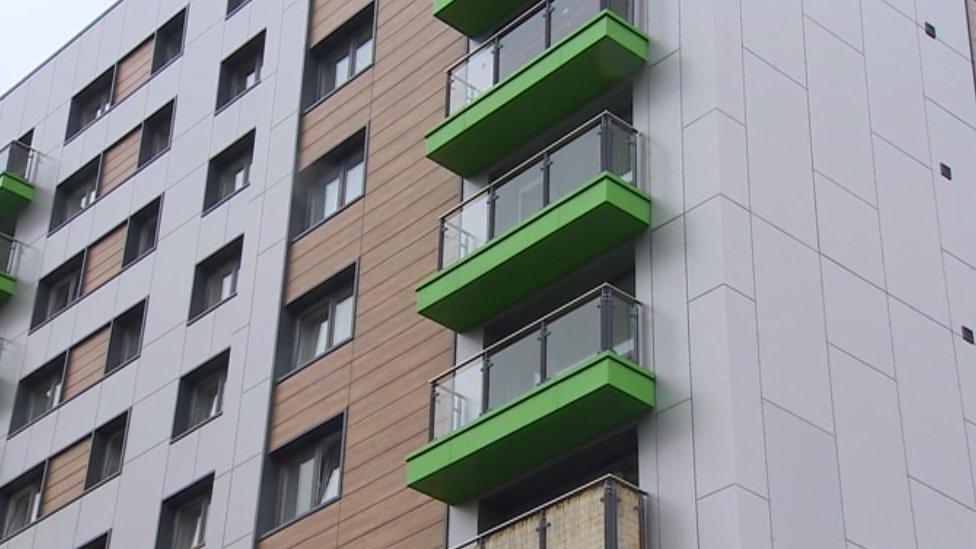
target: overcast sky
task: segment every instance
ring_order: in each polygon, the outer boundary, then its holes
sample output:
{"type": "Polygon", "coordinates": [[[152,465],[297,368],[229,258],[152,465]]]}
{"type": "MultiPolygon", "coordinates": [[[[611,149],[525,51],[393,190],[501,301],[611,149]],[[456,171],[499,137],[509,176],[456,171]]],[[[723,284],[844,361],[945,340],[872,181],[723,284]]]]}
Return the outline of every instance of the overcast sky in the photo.
{"type": "Polygon", "coordinates": [[[108,8],[116,0],[0,0],[0,96],[7,91],[108,8]]]}

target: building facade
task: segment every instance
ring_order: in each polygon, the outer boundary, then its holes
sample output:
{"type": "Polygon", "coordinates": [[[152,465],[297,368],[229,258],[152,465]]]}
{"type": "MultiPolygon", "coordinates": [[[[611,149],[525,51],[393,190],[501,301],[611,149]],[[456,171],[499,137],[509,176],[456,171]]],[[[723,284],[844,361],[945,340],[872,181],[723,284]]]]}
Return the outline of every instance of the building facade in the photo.
{"type": "Polygon", "coordinates": [[[0,427],[0,548],[508,548],[963,548],[976,541],[976,345],[976,102],[972,48],[976,6],[969,0],[177,0],[120,0],[0,100],[0,288],[0,427]]]}

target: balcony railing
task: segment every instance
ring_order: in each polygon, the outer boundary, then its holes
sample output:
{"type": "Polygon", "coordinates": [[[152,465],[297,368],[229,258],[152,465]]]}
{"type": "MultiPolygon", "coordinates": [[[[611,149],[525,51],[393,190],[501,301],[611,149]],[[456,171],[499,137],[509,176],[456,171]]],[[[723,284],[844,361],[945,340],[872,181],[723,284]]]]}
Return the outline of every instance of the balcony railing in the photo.
{"type": "Polygon", "coordinates": [[[0,232],[0,271],[12,276],[16,275],[20,249],[20,244],[13,238],[0,232]]]}
{"type": "Polygon", "coordinates": [[[466,256],[492,239],[517,225],[542,209],[603,172],[611,172],[628,182],[634,183],[637,169],[637,131],[623,120],[608,112],[604,112],[501,177],[442,216],[440,220],[440,241],[439,264],[440,269],[466,256]]]}
{"type": "Polygon", "coordinates": [[[446,113],[449,117],[474,100],[487,90],[580,26],[590,18],[603,10],[610,10],[629,22],[633,20],[633,3],[629,0],[544,0],[527,11],[487,40],[479,47],[450,67],[447,72],[447,92],[446,113]]]}
{"type": "Polygon", "coordinates": [[[633,485],[612,475],[608,475],[534,509],[480,535],[476,538],[456,546],[451,549],[541,549],[557,547],[570,547],[584,549],[644,549],[647,545],[647,522],[645,517],[648,495],[633,485]]]}
{"type": "Polygon", "coordinates": [[[611,285],[605,284],[579,297],[548,315],[494,344],[431,381],[431,410],[428,438],[432,440],[457,430],[489,411],[512,400],[588,358],[609,349],[639,365],[639,301],[611,285]]]}
{"type": "Polygon", "coordinates": [[[27,182],[32,182],[34,179],[34,171],[36,167],[37,152],[30,147],[18,141],[13,141],[0,150],[0,173],[6,173],[27,182]]]}

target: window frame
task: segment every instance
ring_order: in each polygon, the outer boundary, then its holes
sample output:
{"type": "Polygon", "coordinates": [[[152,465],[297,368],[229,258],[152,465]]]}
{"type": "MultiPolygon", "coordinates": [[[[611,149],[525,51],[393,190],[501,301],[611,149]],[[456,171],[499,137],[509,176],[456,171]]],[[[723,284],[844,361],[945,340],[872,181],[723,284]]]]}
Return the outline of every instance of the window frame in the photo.
{"type": "Polygon", "coordinates": [[[126,268],[153,252],[158,244],[159,231],[162,197],[158,197],[129,217],[127,223],[125,243],[123,252],[122,269],[126,268]],[[145,228],[152,226],[151,243],[143,249],[141,240],[145,235],[145,228]]]}
{"type": "MultiPolygon", "coordinates": [[[[165,498],[162,503],[159,516],[155,545],[156,549],[171,549],[178,533],[178,527],[180,516],[186,509],[192,506],[202,504],[201,519],[202,525],[200,529],[205,544],[207,526],[210,510],[215,473],[210,472],[179,491],[165,498]]],[[[203,547],[198,544],[190,547],[203,547]]]]}
{"type": "Polygon", "coordinates": [[[265,58],[266,38],[266,30],[262,29],[236,50],[222,60],[220,64],[215,109],[215,114],[222,111],[235,102],[249,91],[259,85],[262,80],[262,71],[265,58]],[[241,72],[242,67],[251,68],[253,61],[254,82],[248,85],[246,76],[239,84],[243,87],[235,91],[235,85],[242,74],[251,74],[241,72]]]}
{"type": "Polygon", "coordinates": [[[82,297],[81,290],[87,250],[83,250],[43,277],[39,281],[31,321],[30,331],[35,330],[67,310],[82,297]],[[56,310],[52,309],[52,289],[67,283],[68,287],[68,295],[66,303],[56,310]]]}
{"type": "Polygon", "coordinates": [[[144,299],[116,317],[110,323],[110,335],[103,376],[109,375],[139,358],[142,350],[146,319],[148,301],[144,299]],[[133,355],[127,357],[122,354],[127,340],[121,339],[133,335],[130,331],[133,327],[137,332],[134,336],[136,340],[137,349],[133,355]]]}
{"type": "MultiPolygon", "coordinates": [[[[343,498],[344,468],[348,430],[348,412],[343,410],[268,452],[265,463],[265,473],[262,479],[258,517],[259,540],[264,539],[294,524],[343,498]],[[311,447],[324,446],[332,437],[337,437],[338,457],[336,468],[337,474],[335,495],[323,501],[319,494],[320,502],[301,513],[297,512],[287,520],[282,520],[283,467],[292,457],[303,453],[311,447]]],[[[321,463],[317,461],[314,478],[321,482],[321,463]]]]}
{"type": "Polygon", "coordinates": [[[153,47],[153,57],[150,78],[154,76],[170,65],[184,53],[186,37],[187,19],[187,8],[182,9],[158,28],[153,35],[154,46],[153,47]],[[166,52],[161,52],[160,41],[160,37],[169,38],[173,38],[168,33],[178,33],[179,41],[178,46],[169,58],[161,59],[161,55],[166,52]]]}
{"type": "Polygon", "coordinates": [[[129,415],[127,411],[98,428],[90,435],[92,439],[84,485],[84,493],[120,475],[124,467],[125,455],[128,437],[129,415]],[[119,444],[118,463],[114,471],[105,471],[107,451],[111,442],[115,437],[120,437],[119,444]]]}
{"type": "Polygon", "coordinates": [[[172,146],[176,106],[176,101],[174,98],[145,119],[140,126],[140,140],[137,171],[143,168],[150,163],[167,152],[172,146]],[[164,132],[164,142],[156,143],[160,138],[160,132],[164,132]],[[149,152],[152,148],[156,150],[149,152]]]}
{"type": "Polygon", "coordinates": [[[224,401],[231,349],[227,348],[206,361],[181,377],[179,382],[177,399],[173,422],[173,428],[170,442],[173,443],[223,415],[224,401]],[[195,401],[198,387],[204,382],[216,376],[218,380],[218,388],[215,403],[217,410],[201,421],[193,421],[192,407],[195,401]]]}
{"type": "Polygon", "coordinates": [[[58,408],[62,401],[66,372],[67,352],[63,352],[23,378],[18,383],[11,415],[11,422],[8,431],[8,438],[21,432],[58,408]],[[43,412],[31,417],[29,413],[30,399],[33,392],[29,390],[42,380],[49,378],[57,378],[56,397],[51,407],[43,412]]]}
{"type": "Polygon", "coordinates": [[[374,65],[376,57],[376,2],[372,2],[345,21],[331,33],[309,48],[306,53],[303,83],[302,102],[303,111],[307,112],[335,93],[374,65]],[[335,81],[331,89],[325,90],[326,77],[335,74],[336,60],[344,58],[337,55],[343,53],[348,61],[347,77],[340,83],[335,81]],[[357,69],[357,52],[361,44],[361,38],[368,35],[369,39],[365,42],[372,42],[369,61],[357,69]]]}
{"type": "Polygon", "coordinates": [[[252,129],[220,152],[210,160],[205,188],[202,215],[206,215],[230,199],[250,186],[253,174],[254,153],[256,129],[252,129]],[[222,193],[222,184],[228,167],[237,164],[242,158],[246,158],[245,165],[245,182],[240,188],[236,188],[225,194],[222,193]]]}
{"type": "Polygon", "coordinates": [[[101,173],[102,153],[88,162],[55,187],[55,194],[49,226],[49,235],[65,225],[91,207],[99,199],[98,188],[101,173]],[[69,211],[70,205],[73,201],[69,199],[79,189],[88,189],[84,194],[87,198],[87,202],[74,211],[69,211]]]}
{"type": "Polygon", "coordinates": [[[298,174],[295,195],[299,198],[293,200],[292,229],[294,241],[313,231],[365,196],[367,192],[369,165],[369,125],[361,128],[303,169],[298,174]],[[340,171],[337,209],[331,213],[323,215],[322,219],[312,220],[312,199],[313,191],[324,179],[321,175],[337,164],[340,171]],[[348,189],[348,174],[350,166],[356,166],[348,159],[361,157],[362,173],[361,188],[359,194],[350,198],[346,196],[348,189]]]}
{"type": "Polygon", "coordinates": [[[191,324],[219,307],[237,295],[240,271],[243,257],[243,235],[240,235],[223,246],[195,266],[187,324],[191,324]],[[228,265],[232,265],[233,289],[229,295],[213,303],[207,302],[207,293],[214,275],[228,265]]]}
{"type": "Polygon", "coordinates": [[[41,510],[44,486],[44,477],[46,476],[47,462],[45,461],[22,474],[0,489],[0,529],[0,542],[8,540],[36,523],[41,517],[41,510]],[[11,530],[9,522],[9,514],[11,498],[28,487],[33,488],[30,500],[27,521],[11,530]]]}

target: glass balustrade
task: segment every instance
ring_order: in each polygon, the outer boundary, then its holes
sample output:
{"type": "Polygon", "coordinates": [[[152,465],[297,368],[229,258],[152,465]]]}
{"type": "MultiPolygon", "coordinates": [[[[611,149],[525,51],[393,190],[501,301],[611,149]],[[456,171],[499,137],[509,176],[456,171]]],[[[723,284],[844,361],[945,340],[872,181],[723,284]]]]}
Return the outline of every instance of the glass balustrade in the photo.
{"type": "Polygon", "coordinates": [[[440,221],[440,268],[444,267],[466,256],[493,238],[518,225],[548,205],[558,200],[603,172],[610,172],[630,183],[635,184],[637,139],[638,133],[624,121],[610,113],[605,112],[550,146],[492,183],[444,215],[440,221]]]}
{"type": "Polygon", "coordinates": [[[28,146],[17,141],[13,141],[6,146],[0,149],[0,173],[6,173],[27,182],[33,181],[36,155],[36,151],[28,146]]]}
{"type": "Polygon", "coordinates": [[[603,285],[565,305],[553,313],[507,337],[431,381],[431,404],[430,435],[433,440],[460,428],[489,411],[517,398],[541,383],[604,351],[611,351],[638,364],[639,304],[635,299],[610,285],[603,285]]]}
{"type": "Polygon", "coordinates": [[[12,276],[16,274],[19,251],[19,243],[10,236],[0,233],[0,271],[12,276]]]}
{"type": "Polygon", "coordinates": [[[560,548],[593,549],[639,549],[646,547],[647,533],[646,511],[648,495],[633,485],[613,475],[607,475],[502,524],[451,549],[547,549],[560,548]]]}
{"type": "Polygon", "coordinates": [[[603,10],[610,10],[629,22],[633,20],[632,12],[633,8],[631,0],[546,0],[532,7],[450,68],[447,73],[447,116],[452,115],[500,81],[506,78],[539,54],[581,26],[592,17],[603,10]]]}

